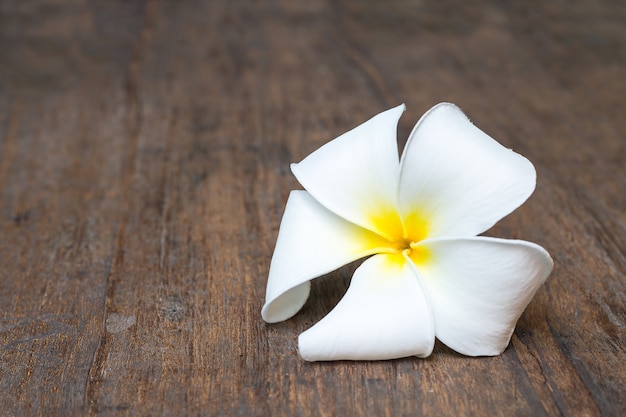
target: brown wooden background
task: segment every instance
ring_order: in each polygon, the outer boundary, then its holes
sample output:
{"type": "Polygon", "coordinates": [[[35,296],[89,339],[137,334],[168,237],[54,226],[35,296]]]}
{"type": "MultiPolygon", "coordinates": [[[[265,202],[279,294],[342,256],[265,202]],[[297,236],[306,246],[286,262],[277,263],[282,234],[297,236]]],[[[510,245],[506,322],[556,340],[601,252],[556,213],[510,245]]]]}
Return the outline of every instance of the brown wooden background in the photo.
{"type": "Polygon", "coordinates": [[[626,3],[620,0],[540,1],[176,1],[0,0],[0,416],[36,415],[373,416],[626,416],[626,106],[626,3]],[[269,263],[288,190],[300,187],[287,169],[322,144],[383,110],[405,101],[408,108],[400,123],[399,136],[404,139],[420,114],[439,101],[454,101],[484,130],[535,162],[539,177],[537,191],[525,205],[486,234],[534,241],[549,249],[557,266],[523,315],[508,349],[499,358],[464,358],[438,343],[431,358],[375,362],[305,363],[297,355],[297,335],[328,312],[347,288],[352,266],[314,282],[313,297],[295,319],[268,326],[260,318],[269,263]]]}

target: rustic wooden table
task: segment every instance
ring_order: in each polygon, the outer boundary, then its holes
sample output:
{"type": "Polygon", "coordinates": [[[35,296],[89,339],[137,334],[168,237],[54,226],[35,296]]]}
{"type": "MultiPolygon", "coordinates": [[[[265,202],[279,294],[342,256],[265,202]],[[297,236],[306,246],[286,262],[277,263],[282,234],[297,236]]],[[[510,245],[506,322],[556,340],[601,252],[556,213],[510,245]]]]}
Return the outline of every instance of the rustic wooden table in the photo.
{"type": "Polygon", "coordinates": [[[626,407],[626,2],[612,0],[526,2],[296,1],[175,1],[3,0],[0,11],[0,415],[401,416],[624,416],[626,407]],[[344,293],[354,267],[346,267],[314,282],[313,295],[301,313],[285,322],[268,326],[260,317],[269,263],[287,194],[299,186],[288,168],[322,144],[385,109],[405,101],[408,110],[400,121],[399,136],[405,138],[420,114],[439,101],[455,101],[482,129],[536,163],[538,190],[525,205],[486,234],[530,240],[547,247],[555,261],[555,270],[521,317],[508,349],[498,358],[467,358],[438,343],[431,357],[379,362],[305,363],[297,354],[297,335],[326,314],[344,293]]]}

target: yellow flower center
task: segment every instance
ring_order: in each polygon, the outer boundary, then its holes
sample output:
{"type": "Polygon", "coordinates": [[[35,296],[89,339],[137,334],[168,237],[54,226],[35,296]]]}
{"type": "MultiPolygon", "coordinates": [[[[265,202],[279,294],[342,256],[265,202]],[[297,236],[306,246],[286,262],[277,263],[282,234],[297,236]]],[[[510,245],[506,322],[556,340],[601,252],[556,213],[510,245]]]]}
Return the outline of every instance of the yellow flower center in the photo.
{"type": "Polygon", "coordinates": [[[404,255],[408,257],[417,265],[423,264],[429,259],[430,255],[428,249],[419,243],[428,236],[428,223],[425,217],[417,209],[403,219],[401,219],[397,211],[393,208],[385,208],[379,212],[379,214],[370,218],[379,235],[384,238],[385,243],[381,244],[381,253],[388,253],[402,255],[397,257],[398,263],[405,260],[404,255]]]}

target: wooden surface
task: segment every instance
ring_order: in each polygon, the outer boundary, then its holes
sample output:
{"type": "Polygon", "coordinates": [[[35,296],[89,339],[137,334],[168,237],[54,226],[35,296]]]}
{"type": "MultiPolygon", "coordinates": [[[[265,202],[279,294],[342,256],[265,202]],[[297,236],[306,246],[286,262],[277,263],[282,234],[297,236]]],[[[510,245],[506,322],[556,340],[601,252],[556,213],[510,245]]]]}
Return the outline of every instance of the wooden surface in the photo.
{"type": "Polygon", "coordinates": [[[385,416],[626,416],[626,3],[620,0],[523,2],[403,1],[168,1],[0,0],[0,416],[24,415],[385,416]],[[521,317],[509,348],[499,357],[474,359],[460,356],[438,342],[432,357],[379,362],[305,363],[297,355],[297,336],[328,312],[346,290],[354,265],[313,282],[313,296],[300,314],[286,322],[268,326],[260,318],[269,263],[288,191],[299,187],[288,168],[322,144],[385,109],[405,101],[408,110],[400,121],[399,136],[404,139],[421,113],[441,100],[457,103],[484,131],[533,160],[538,172],[538,190],[524,206],[491,229],[487,235],[530,240],[547,247],[556,262],[554,272],[521,317]]]}

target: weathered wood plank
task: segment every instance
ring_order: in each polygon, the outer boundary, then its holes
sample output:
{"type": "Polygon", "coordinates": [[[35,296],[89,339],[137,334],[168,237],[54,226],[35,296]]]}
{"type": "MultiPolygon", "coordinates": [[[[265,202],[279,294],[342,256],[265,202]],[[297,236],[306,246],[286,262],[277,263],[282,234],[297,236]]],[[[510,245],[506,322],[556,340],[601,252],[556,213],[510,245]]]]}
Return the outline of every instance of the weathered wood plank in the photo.
{"type": "Polygon", "coordinates": [[[482,415],[617,416],[626,413],[626,199],[626,126],[623,98],[626,94],[626,6],[610,1],[523,3],[292,1],[263,2],[163,1],[94,2],[86,0],[36,0],[31,2],[5,1],[0,6],[0,415],[304,415],[482,415]],[[304,363],[297,354],[296,336],[325,315],[345,293],[355,264],[313,282],[312,296],[300,314],[284,323],[267,325],[259,318],[269,263],[288,190],[300,188],[287,167],[324,143],[387,107],[406,102],[408,110],[400,122],[399,137],[406,137],[420,113],[441,100],[458,103],[481,128],[534,161],[540,178],[535,196],[486,234],[537,241],[553,254],[556,270],[522,316],[509,348],[498,358],[466,358],[438,343],[431,358],[375,362],[304,363]]]}

